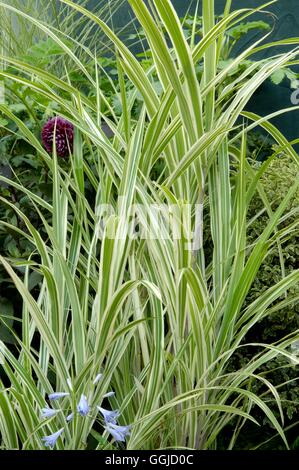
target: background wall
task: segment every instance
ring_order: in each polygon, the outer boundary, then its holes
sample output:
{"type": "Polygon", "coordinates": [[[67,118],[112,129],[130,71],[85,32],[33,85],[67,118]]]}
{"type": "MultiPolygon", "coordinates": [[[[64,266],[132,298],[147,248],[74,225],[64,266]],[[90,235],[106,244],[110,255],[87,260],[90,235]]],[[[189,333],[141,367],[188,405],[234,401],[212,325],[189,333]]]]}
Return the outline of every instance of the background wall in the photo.
{"type": "MultiPolygon", "coordinates": [[[[268,114],[282,108],[292,106],[290,99],[291,93],[288,82],[284,82],[278,86],[274,86],[268,81],[259,89],[255,96],[249,104],[248,109],[252,110],[262,115],[268,114]]],[[[292,36],[299,36],[299,0],[278,0],[275,4],[266,9],[275,14],[277,18],[271,39],[276,40],[292,36]]],[[[289,115],[284,115],[272,121],[276,124],[289,139],[294,139],[299,137],[299,112],[296,111],[289,115]]],[[[114,22],[115,26],[124,26],[130,23],[133,16],[132,12],[128,4],[125,4],[114,17],[114,22]]],[[[197,0],[171,0],[180,17],[184,15],[190,6],[190,11],[194,11],[197,0]]],[[[232,9],[245,8],[254,8],[264,4],[267,0],[233,0],[232,5],[232,9]]],[[[225,4],[225,0],[216,0],[216,12],[220,14],[223,10],[225,4]]],[[[272,17],[259,14],[257,18],[272,21],[272,17]]],[[[271,53],[280,52],[278,49],[274,50],[272,48],[271,53]]],[[[94,3],[98,0],[90,0],[94,3]]],[[[249,41],[254,37],[250,36],[249,41]]],[[[263,54],[269,54],[269,51],[263,54]]]]}

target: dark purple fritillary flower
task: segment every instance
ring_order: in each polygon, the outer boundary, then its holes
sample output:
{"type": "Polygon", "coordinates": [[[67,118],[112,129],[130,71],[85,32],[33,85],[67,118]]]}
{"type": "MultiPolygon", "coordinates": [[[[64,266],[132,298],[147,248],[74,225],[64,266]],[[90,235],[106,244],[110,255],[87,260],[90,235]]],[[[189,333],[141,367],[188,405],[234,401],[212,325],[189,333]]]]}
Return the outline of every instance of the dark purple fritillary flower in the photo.
{"type": "Polygon", "coordinates": [[[53,141],[54,133],[55,131],[56,151],[58,156],[63,157],[67,157],[73,149],[74,133],[74,126],[68,121],[61,117],[54,117],[47,122],[43,127],[42,132],[42,141],[44,146],[49,153],[52,153],[53,149],[53,141]]]}

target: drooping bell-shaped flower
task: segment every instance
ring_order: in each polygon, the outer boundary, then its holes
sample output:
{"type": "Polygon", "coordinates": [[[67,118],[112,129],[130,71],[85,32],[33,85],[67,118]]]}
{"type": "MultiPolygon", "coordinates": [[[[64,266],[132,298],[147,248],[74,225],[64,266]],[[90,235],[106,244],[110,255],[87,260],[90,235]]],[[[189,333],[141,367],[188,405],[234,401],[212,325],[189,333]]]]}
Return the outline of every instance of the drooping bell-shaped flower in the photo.
{"type": "Polygon", "coordinates": [[[69,422],[71,422],[72,421],[74,417],[74,413],[72,412],[66,417],[66,421],[69,422]]]}
{"type": "Polygon", "coordinates": [[[77,408],[78,413],[83,417],[87,415],[90,409],[87,399],[87,397],[83,394],[82,394],[79,402],[77,408]]]}
{"type": "Polygon", "coordinates": [[[130,426],[121,426],[114,424],[110,423],[106,426],[104,427],[106,431],[107,431],[112,435],[115,440],[116,441],[125,442],[126,437],[130,434],[130,426]]]}
{"type": "Polygon", "coordinates": [[[55,445],[57,440],[64,430],[64,428],[61,428],[56,432],[48,436],[44,436],[42,439],[43,442],[46,447],[51,447],[52,449],[55,445]]]}
{"type": "Polygon", "coordinates": [[[99,373],[99,375],[98,373],[93,382],[94,386],[95,385],[98,383],[101,378],[103,374],[99,373]]]}
{"type": "Polygon", "coordinates": [[[44,418],[50,418],[57,414],[59,410],[52,409],[48,407],[44,408],[42,408],[41,413],[41,417],[44,418]]]}
{"type": "Polygon", "coordinates": [[[49,400],[50,400],[54,401],[64,397],[69,396],[69,393],[65,392],[55,392],[48,395],[49,400]]]}
{"type": "Polygon", "coordinates": [[[103,416],[106,425],[110,424],[117,424],[117,419],[120,415],[120,414],[118,410],[107,410],[99,406],[97,406],[97,408],[103,416]]]}
{"type": "Polygon", "coordinates": [[[109,392],[103,395],[103,398],[107,398],[115,395],[115,393],[116,392],[113,391],[109,392]]]}

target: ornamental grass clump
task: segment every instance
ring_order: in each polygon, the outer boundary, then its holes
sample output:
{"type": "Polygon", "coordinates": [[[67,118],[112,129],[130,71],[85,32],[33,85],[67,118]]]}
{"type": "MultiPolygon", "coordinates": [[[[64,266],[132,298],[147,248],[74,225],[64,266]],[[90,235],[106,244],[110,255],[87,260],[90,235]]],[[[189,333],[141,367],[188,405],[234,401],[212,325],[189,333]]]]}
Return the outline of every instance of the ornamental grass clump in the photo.
{"type": "MultiPolygon", "coordinates": [[[[248,243],[249,225],[247,215],[253,196],[260,190],[260,180],[267,168],[266,163],[257,170],[246,157],[246,137],[248,131],[260,126],[268,131],[276,143],[298,166],[299,158],[291,144],[268,119],[246,111],[245,107],[259,86],[276,71],[298,62],[299,37],[266,44],[267,35],[246,47],[240,54],[218,67],[229,30],[270,5],[231,11],[231,1],[227,1],[223,17],[216,22],[213,0],[202,1],[203,35],[199,42],[194,40],[194,30],[187,38],[170,0],[128,1],[145,34],[154,62],[146,70],[104,20],[71,0],[59,0],[102,30],[114,46],[118,82],[112,85],[115,98],[111,102],[99,85],[99,75],[105,72],[96,54],[83,43],[82,48],[92,61],[92,68],[81,61],[75,46],[56,31],[19,10],[16,14],[37,26],[62,47],[74,69],[87,81],[88,94],[74,86],[70,72],[61,77],[12,57],[4,58],[12,69],[0,72],[0,77],[33,86],[36,93],[56,103],[61,117],[70,121],[76,130],[70,164],[66,170],[54,150],[52,158],[30,129],[3,104],[0,111],[15,122],[19,132],[30,143],[50,171],[52,196],[49,202],[13,180],[0,176],[0,180],[25,193],[43,228],[41,234],[17,205],[5,200],[23,223],[17,227],[5,221],[5,227],[22,235],[32,244],[32,256],[20,260],[0,258],[1,262],[22,298],[22,332],[18,338],[19,354],[0,341],[5,386],[0,382],[0,421],[1,445],[5,448],[40,449],[46,443],[59,449],[106,449],[112,446],[107,431],[118,441],[126,440],[126,449],[190,448],[203,450],[220,448],[229,425],[230,433],[225,445],[228,449],[235,448],[246,421],[259,426],[253,410],[258,409],[285,447],[289,447],[279,389],[260,372],[262,366],[280,355],[299,364],[291,349],[299,338],[297,329],[273,344],[244,343],[247,334],[258,322],[267,318],[275,301],[278,309],[285,304],[282,295],[295,302],[299,297],[288,293],[299,280],[299,269],[283,275],[249,304],[246,299],[262,264],[274,245],[291,233],[294,227],[289,222],[289,204],[298,187],[299,179],[288,190],[283,200],[270,212],[266,225],[256,238],[248,243]],[[52,390],[71,394],[54,400],[53,404],[68,402],[71,406],[47,420],[47,441],[40,425],[40,410],[45,407],[45,396],[52,390]],[[240,63],[261,51],[270,51],[275,46],[292,46],[291,50],[253,62],[235,78],[230,74],[240,63]],[[253,351],[250,360],[235,371],[230,370],[231,357],[245,346],[253,351]],[[211,240],[208,254],[203,245],[203,209],[209,213],[211,240]],[[101,401],[109,386],[114,390],[111,412],[102,407],[101,401]],[[90,398],[87,392],[96,372],[104,369],[105,373],[90,398]],[[31,273],[38,273],[41,280],[32,295],[29,282],[31,273]],[[251,388],[253,378],[263,384],[264,392],[261,396],[251,388]],[[113,138],[107,138],[101,125],[104,121],[113,132],[113,138]],[[77,392],[74,400],[68,385],[69,376],[75,377],[71,387],[77,392]],[[97,421],[99,416],[103,419],[100,430],[97,421]],[[121,114],[114,111],[121,104],[121,114]],[[157,175],[157,162],[162,171],[157,175]],[[132,207],[139,216],[132,216],[132,207]]],[[[271,118],[298,108],[294,107],[273,113],[271,118]]],[[[0,6],[12,12],[11,5],[0,2],[0,6]]]]}

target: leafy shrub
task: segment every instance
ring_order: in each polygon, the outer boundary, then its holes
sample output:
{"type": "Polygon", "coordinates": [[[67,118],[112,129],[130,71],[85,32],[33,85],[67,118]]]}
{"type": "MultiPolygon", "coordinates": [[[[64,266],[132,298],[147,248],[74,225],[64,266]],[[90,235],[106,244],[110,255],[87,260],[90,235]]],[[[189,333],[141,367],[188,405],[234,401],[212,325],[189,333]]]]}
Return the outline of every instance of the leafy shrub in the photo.
{"type": "MultiPolygon", "coordinates": [[[[247,241],[250,246],[261,234],[269,220],[264,204],[265,198],[274,212],[285,197],[290,187],[298,178],[298,165],[287,155],[281,153],[272,159],[267,169],[260,180],[261,189],[263,196],[256,194],[253,198],[248,211],[248,224],[247,241]]],[[[269,288],[280,281],[282,277],[289,274],[299,267],[299,234],[298,225],[295,225],[292,233],[280,243],[274,243],[265,260],[264,260],[246,299],[246,305],[250,305],[269,288]]],[[[272,306],[274,311],[251,329],[244,339],[243,343],[260,343],[269,344],[274,343],[290,334],[299,328],[299,284],[297,283],[283,296],[276,300],[272,306]],[[280,307],[275,310],[275,306],[284,300],[289,302],[285,307],[280,307]]],[[[292,430],[298,419],[299,405],[299,389],[298,384],[299,378],[298,367],[288,359],[281,356],[270,361],[260,368],[260,373],[279,389],[283,408],[286,418],[286,426],[292,430]]],[[[238,442],[238,448],[250,448],[261,443],[260,437],[256,435],[251,426],[247,425],[238,442]]],[[[243,347],[232,357],[231,370],[237,370],[249,362],[253,354],[252,347],[243,347]]],[[[279,224],[279,230],[298,221],[299,201],[299,189],[289,203],[287,211],[294,211],[291,216],[279,224]]],[[[262,441],[266,441],[271,435],[272,428],[267,419],[263,419],[262,441]]],[[[262,382],[253,380],[251,387],[254,392],[260,395],[266,392],[262,382]]],[[[267,448],[280,445],[275,440],[271,439],[267,448]]],[[[255,416],[261,419],[261,414],[257,411],[255,416]]],[[[296,344],[291,351],[296,354],[296,344]]],[[[254,164],[258,169],[261,163],[254,164]]]]}
{"type": "MultiPolygon", "coordinates": [[[[270,286],[277,282],[283,277],[299,267],[299,231],[297,226],[295,226],[292,233],[281,243],[273,245],[272,249],[263,263],[260,271],[253,285],[247,300],[251,302],[270,286]]],[[[275,210],[287,194],[289,188],[298,178],[298,168],[295,162],[291,160],[288,156],[282,154],[272,161],[260,181],[263,190],[272,210],[275,210]]],[[[299,305],[297,301],[269,316],[261,328],[261,340],[263,341],[276,339],[277,340],[282,336],[286,335],[299,327],[299,305]]],[[[264,204],[260,196],[256,195],[253,199],[248,215],[252,221],[249,226],[248,239],[249,244],[261,234],[268,220],[267,214],[265,213],[264,204]],[[256,217],[262,211],[264,212],[256,218],[256,217]]],[[[293,215],[286,220],[280,223],[279,229],[283,229],[288,224],[298,221],[299,201],[299,189],[289,204],[288,211],[293,210],[293,215]]],[[[294,286],[290,291],[291,296],[299,295],[299,286],[294,286]]]]}

